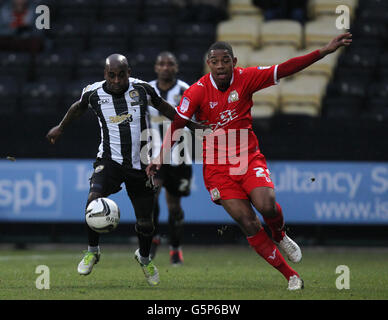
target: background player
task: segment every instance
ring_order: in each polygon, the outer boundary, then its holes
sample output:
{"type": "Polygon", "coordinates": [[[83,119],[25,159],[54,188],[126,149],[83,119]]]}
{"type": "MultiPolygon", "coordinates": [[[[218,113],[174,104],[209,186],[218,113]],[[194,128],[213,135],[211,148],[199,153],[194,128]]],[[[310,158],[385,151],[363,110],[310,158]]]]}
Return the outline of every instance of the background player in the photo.
{"type": "MultiPolygon", "coordinates": [[[[159,187],[156,195],[156,199],[154,209],[154,219],[155,231],[151,247],[150,257],[155,258],[157,246],[160,244],[159,225],[159,216],[160,212],[159,201],[159,196],[162,185],[165,189],[168,212],[169,240],[170,248],[170,262],[174,265],[178,265],[183,263],[183,256],[181,246],[183,231],[184,212],[181,205],[181,197],[189,196],[192,176],[191,158],[188,152],[189,148],[183,148],[184,155],[179,154],[178,143],[183,143],[192,137],[187,135],[176,144],[172,150],[171,164],[163,164],[155,176],[154,181],[155,185],[159,187]]],[[[173,106],[177,106],[184,92],[190,85],[176,78],[178,71],[178,63],[176,57],[170,52],[162,52],[156,57],[155,69],[158,78],[149,83],[161,97],[173,106]]],[[[159,154],[161,143],[163,136],[163,128],[166,128],[166,118],[155,108],[149,107],[151,119],[151,127],[161,134],[155,141],[154,147],[156,151],[155,155],[159,154]]]]}
{"type": "MultiPolygon", "coordinates": [[[[156,94],[153,88],[145,82],[134,78],[130,78],[130,69],[126,58],[118,54],[114,54],[107,57],[104,72],[104,81],[96,82],[84,88],[80,99],[71,106],[59,125],[52,128],[47,134],[47,138],[53,145],[71,122],[81,116],[90,106],[97,115],[101,130],[101,139],[93,174],[90,181],[90,188],[86,206],[93,200],[102,197],[106,197],[121,190],[121,183],[125,183],[127,193],[133,205],[136,218],[135,228],[139,242],[139,248],[135,253],[135,258],[141,266],[149,284],[153,286],[159,284],[159,276],[157,268],[149,258],[149,254],[154,228],[152,214],[155,190],[151,180],[147,176],[144,170],[148,161],[147,152],[145,154],[145,159],[141,157],[141,150],[147,146],[147,141],[141,141],[141,133],[149,128],[146,113],[149,101],[166,116],[171,119],[175,116],[175,109],[156,94]]],[[[82,275],[89,275],[93,267],[100,259],[99,234],[88,227],[88,250],[78,266],[78,272],[82,275]]]]}
{"type": "Polygon", "coordinates": [[[230,45],[224,42],[217,42],[209,48],[207,62],[211,72],[204,76],[186,91],[177,109],[177,114],[166,135],[159,157],[153,160],[146,170],[148,175],[153,175],[163,162],[164,156],[171,148],[171,133],[180,128],[194,115],[198,121],[207,120],[214,131],[204,139],[203,150],[204,162],[204,181],[213,201],[221,205],[239,225],[246,236],[249,243],[266,261],[282,273],[287,280],[289,290],[298,290],[303,288],[303,282],[298,273],[288,265],[273,241],[267,235],[252,207],[258,210],[271,230],[273,239],[293,262],[300,262],[302,255],[299,246],[284,233],[284,220],[281,207],[276,201],[274,189],[264,155],[260,151],[257,138],[252,129],[252,119],[250,111],[253,104],[251,95],[256,91],[278,83],[278,79],[294,74],[341,47],[351,45],[351,33],[345,33],[335,38],[324,47],[309,54],[291,59],[281,64],[269,67],[236,68],[237,60],[230,45]],[[230,140],[233,133],[237,142],[236,135],[246,135],[246,139],[236,145],[235,152],[229,158],[230,149],[218,139],[218,144],[214,143],[215,137],[225,135],[230,140]],[[207,158],[209,154],[217,156],[226,149],[229,156],[220,163],[210,164],[207,158]],[[229,160],[237,158],[246,165],[240,168],[229,160]],[[241,174],[236,174],[236,168],[240,170],[241,174]]]}

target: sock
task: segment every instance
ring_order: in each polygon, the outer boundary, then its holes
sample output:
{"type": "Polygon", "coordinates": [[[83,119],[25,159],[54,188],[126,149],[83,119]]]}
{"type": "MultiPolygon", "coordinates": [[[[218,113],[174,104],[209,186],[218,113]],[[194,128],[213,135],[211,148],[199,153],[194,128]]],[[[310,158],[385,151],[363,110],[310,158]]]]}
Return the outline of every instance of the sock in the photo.
{"type": "Polygon", "coordinates": [[[100,252],[100,247],[98,246],[88,246],[88,250],[89,252],[98,253],[100,252]]]}
{"type": "Polygon", "coordinates": [[[253,236],[247,237],[248,242],[260,256],[264,258],[267,262],[283,274],[283,275],[288,281],[291,276],[295,275],[299,276],[297,272],[290,267],[284,259],[280,252],[276,246],[273,242],[268,236],[265,230],[262,227],[257,233],[257,234],[253,236]]]}
{"type": "Polygon", "coordinates": [[[272,233],[272,237],[276,242],[280,242],[283,238],[285,234],[283,230],[284,226],[284,219],[281,206],[277,202],[276,204],[276,208],[277,214],[274,218],[263,217],[265,222],[268,226],[270,229],[272,233]]]}
{"type": "Polygon", "coordinates": [[[140,255],[140,261],[143,265],[147,265],[150,261],[149,257],[144,257],[140,255]]]}

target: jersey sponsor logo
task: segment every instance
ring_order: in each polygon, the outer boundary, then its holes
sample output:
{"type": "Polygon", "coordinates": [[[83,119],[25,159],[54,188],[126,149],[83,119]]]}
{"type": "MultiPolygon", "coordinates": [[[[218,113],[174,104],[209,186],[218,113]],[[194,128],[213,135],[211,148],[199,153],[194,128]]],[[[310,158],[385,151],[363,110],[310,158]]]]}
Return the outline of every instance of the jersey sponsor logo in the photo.
{"type": "Polygon", "coordinates": [[[99,173],[100,172],[104,169],[104,165],[100,165],[96,167],[94,171],[95,173],[99,173]]]}
{"type": "Polygon", "coordinates": [[[219,121],[216,121],[218,122],[214,124],[210,124],[211,129],[214,130],[218,129],[220,127],[224,126],[230,122],[238,117],[238,115],[235,108],[232,110],[228,110],[222,111],[219,115],[219,121]]]}
{"type": "Polygon", "coordinates": [[[197,85],[200,86],[204,87],[204,85],[199,81],[198,80],[197,85]]]}
{"type": "Polygon", "coordinates": [[[211,195],[211,199],[214,201],[218,200],[222,197],[220,197],[220,193],[218,189],[216,188],[214,188],[210,190],[211,195]]]}
{"type": "Polygon", "coordinates": [[[119,114],[121,115],[114,116],[110,116],[109,119],[110,123],[115,123],[119,124],[124,123],[129,123],[133,121],[133,119],[132,114],[119,114]]]}
{"type": "Polygon", "coordinates": [[[235,90],[233,90],[229,95],[228,99],[228,103],[230,103],[235,102],[239,100],[239,96],[237,91],[235,90]]]}
{"type": "Polygon", "coordinates": [[[190,103],[189,99],[185,97],[184,97],[181,104],[179,108],[180,110],[180,112],[184,113],[188,110],[190,103]]]}
{"type": "Polygon", "coordinates": [[[262,70],[271,68],[271,66],[261,66],[257,67],[259,70],[262,70]]]}
{"type": "Polygon", "coordinates": [[[218,102],[209,102],[209,105],[211,109],[212,109],[218,105],[218,102]]]}
{"type": "Polygon", "coordinates": [[[110,99],[106,98],[107,99],[100,99],[98,102],[99,105],[104,104],[110,103],[111,102],[110,99]]]}

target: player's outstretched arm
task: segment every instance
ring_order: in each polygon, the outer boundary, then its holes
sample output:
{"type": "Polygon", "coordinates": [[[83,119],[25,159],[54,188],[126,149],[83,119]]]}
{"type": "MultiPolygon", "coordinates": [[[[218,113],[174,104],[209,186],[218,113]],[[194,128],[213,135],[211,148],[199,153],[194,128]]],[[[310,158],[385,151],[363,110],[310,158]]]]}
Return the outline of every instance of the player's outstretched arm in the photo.
{"type": "Polygon", "coordinates": [[[76,101],[78,102],[73,103],[59,124],[51,129],[49,131],[46,137],[51,144],[55,144],[56,140],[62,135],[66,126],[76,119],[80,118],[85,112],[87,109],[82,105],[80,101],[76,101]]]}
{"type": "Polygon", "coordinates": [[[336,37],[332,40],[325,46],[306,55],[293,58],[286,61],[278,65],[277,76],[278,79],[289,76],[300,71],[329,54],[335,51],[339,48],[343,46],[349,46],[353,40],[351,39],[352,35],[348,32],[336,37]]]}
{"type": "Polygon", "coordinates": [[[319,50],[322,57],[326,56],[326,55],[334,52],[339,48],[343,46],[347,47],[348,46],[352,43],[352,34],[348,32],[347,32],[336,37],[332,40],[324,47],[319,50]]]}
{"type": "MultiPolygon", "coordinates": [[[[154,88],[150,85],[146,83],[137,83],[132,86],[136,89],[143,88],[150,97],[152,103],[154,107],[158,110],[165,116],[173,122],[176,118],[177,112],[176,114],[175,108],[157,94],[154,88]]],[[[209,128],[209,127],[200,123],[190,120],[186,120],[183,126],[187,126],[190,130],[200,129],[204,130],[209,128]]]]}

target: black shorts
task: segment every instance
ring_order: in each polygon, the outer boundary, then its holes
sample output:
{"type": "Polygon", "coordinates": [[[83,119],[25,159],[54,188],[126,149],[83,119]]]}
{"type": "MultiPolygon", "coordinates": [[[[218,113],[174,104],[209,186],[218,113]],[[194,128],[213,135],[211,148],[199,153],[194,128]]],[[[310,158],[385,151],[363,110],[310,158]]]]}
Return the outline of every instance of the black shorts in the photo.
{"type": "Polygon", "coordinates": [[[165,164],[160,169],[155,176],[155,179],[161,180],[161,185],[171,194],[178,197],[182,197],[189,196],[191,191],[192,166],[183,164],[178,166],[174,166],[165,164]]]}
{"type": "Polygon", "coordinates": [[[112,160],[102,159],[98,159],[93,163],[94,171],[90,180],[90,192],[99,192],[104,198],[121,190],[121,184],[124,183],[126,187],[127,192],[131,199],[134,197],[154,197],[155,189],[151,179],[147,176],[145,170],[138,170],[130,168],[126,168],[112,160]]]}

